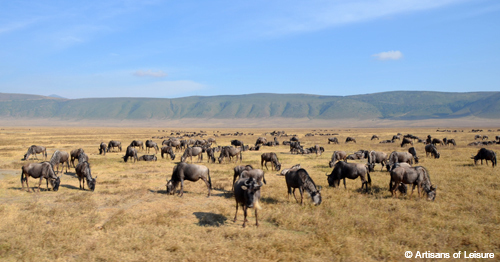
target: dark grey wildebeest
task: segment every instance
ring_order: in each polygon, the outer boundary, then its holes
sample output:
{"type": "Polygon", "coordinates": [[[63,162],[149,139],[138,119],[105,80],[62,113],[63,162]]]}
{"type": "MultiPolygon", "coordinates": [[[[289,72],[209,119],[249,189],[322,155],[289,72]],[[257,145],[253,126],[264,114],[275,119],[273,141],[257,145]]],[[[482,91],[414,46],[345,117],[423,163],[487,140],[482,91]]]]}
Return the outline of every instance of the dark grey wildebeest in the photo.
{"type": "Polygon", "coordinates": [[[64,170],[64,163],[66,163],[66,173],[68,172],[69,166],[69,155],[67,152],[56,150],[53,154],[49,162],[51,163],[53,167],[56,167],[56,173],[58,173],[58,170],[59,164],[62,164],[62,173],[64,170]]]}
{"type": "Polygon", "coordinates": [[[143,155],[140,157],[138,157],[138,161],[157,161],[157,157],[154,155],[143,155]]]}
{"type": "Polygon", "coordinates": [[[345,143],[352,142],[356,143],[356,139],[352,137],[347,137],[345,141],[345,143]]]}
{"type": "Polygon", "coordinates": [[[241,174],[240,178],[248,178],[250,177],[254,179],[260,184],[262,184],[262,181],[264,184],[268,184],[267,183],[265,179],[265,174],[263,170],[261,169],[250,169],[246,170],[242,170],[241,174]]]}
{"type": "Polygon", "coordinates": [[[82,152],[83,152],[85,151],[81,148],[73,150],[70,153],[71,158],[70,162],[71,160],[71,164],[74,168],[75,166],[74,162],[76,158],[77,160],[79,156],[82,152]]]}
{"type": "Polygon", "coordinates": [[[355,163],[348,163],[344,161],[338,161],[335,165],[330,175],[327,174],[327,179],[330,187],[339,187],[341,178],[343,181],[345,189],[346,187],[346,178],[353,179],[360,177],[362,184],[361,189],[366,188],[366,191],[368,191],[368,185],[371,185],[371,179],[368,168],[365,164],[355,163]]]}
{"type": "Polygon", "coordinates": [[[237,178],[241,178],[241,173],[244,171],[251,170],[254,168],[250,165],[245,165],[247,166],[239,165],[235,167],[234,168],[233,185],[233,191],[234,189],[234,185],[236,181],[237,178]]]}
{"type": "Polygon", "coordinates": [[[375,140],[375,139],[379,140],[379,137],[377,135],[373,135],[371,138],[371,140],[375,140]]]}
{"type": "Polygon", "coordinates": [[[309,194],[311,198],[315,205],[320,205],[322,200],[320,192],[321,188],[316,186],[314,182],[305,169],[301,168],[300,169],[294,170],[287,172],[285,176],[288,192],[288,200],[293,191],[293,195],[298,203],[295,193],[295,189],[298,188],[300,193],[301,199],[300,204],[303,205],[303,194],[304,190],[309,194]]]}
{"type": "Polygon", "coordinates": [[[47,152],[46,147],[33,145],[28,148],[27,152],[24,156],[23,160],[29,160],[30,156],[33,155],[36,160],[38,160],[37,155],[38,154],[43,154],[41,155],[45,158],[43,159],[47,159],[47,152]]]}
{"type": "Polygon", "coordinates": [[[264,165],[268,171],[267,162],[271,162],[272,164],[272,170],[274,170],[279,171],[281,168],[281,162],[280,164],[277,156],[276,153],[272,152],[268,153],[263,153],[261,156],[261,166],[263,169],[264,165]]]}
{"type": "Polygon", "coordinates": [[[189,157],[192,163],[192,157],[194,156],[198,156],[198,162],[201,162],[203,159],[203,149],[200,147],[190,147],[188,146],[184,152],[181,158],[181,162],[185,162],[187,159],[189,157]]]}
{"type": "Polygon", "coordinates": [[[481,160],[481,164],[483,164],[483,160],[486,160],[486,165],[488,165],[488,161],[489,159],[492,163],[492,167],[494,167],[497,165],[497,161],[496,154],[494,151],[484,148],[481,148],[476,155],[477,156],[473,156],[470,158],[474,159],[474,165],[476,165],[478,160],[481,160]]]}
{"type": "Polygon", "coordinates": [[[129,157],[134,159],[134,161],[135,163],[138,159],[137,153],[137,149],[131,146],[128,146],[126,150],[126,155],[122,158],[124,158],[124,162],[127,162],[129,157]]]}
{"type": "Polygon", "coordinates": [[[409,153],[412,154],[413,157],[415,161],[415,163],[419,163],[419,159],[417,155],[416,149],[414,147],[410,147],[408,150],[409,153]]]}
{"type": "Polygon", "coordinates": [[[28,183],[28,179],[30,176],[36,179],[38,178],[40,179],[38,187],[38,191],[40,191],[40,188],[43,178],[47,179],[50,183],[54,191],[58,191],[60,183],[60,176],[56,176],[55,172],[54,172],[52,164],[48,162],[44,162],[40,163],[29,163],[22,166],[21,180],[22,186],[23,191],[24,189],[24,181],[27,187],[27,191],[30,192],[30,188],[28,183]]]}
{"type": "MultiPolygon", "coordinates": [[[[207,155],[208,163],[215,163],[215,150],[217,149],[213,148],[207,148],[206,151],[207,155]]],[[[233,183],[234,185],[234,182],[233,183]]]]}
{"type": "Polygon", "coordinates": [[[412,145],[413,147],[413,140],[410,139],[405,137],[406,138],[403,138],[401,145],[401,147],[403,147],[408,144],[412,145]]]}
{"type": "Polygon", "coordinates": [[[413,155],[408,152],[398,152],[394,151],[389,155],[388,160],[388,165],[386,165],[387,171],[389,171],[392,166],[396,163],[407,163],[411,165],[413,165],[414,159],[413,155]]]}
{"type": "Polygon", "coordinates": [[[167,146],[163,146],[161,149],[161,157],[164,158],[164,154],[169,154],[171,159],[171,160],[175,160],[175,156],[176,157],[172,148],[173,147],[167,146]]]}
{"type": "Polygon", "coordinates": [[[221,150],[221,152],[218,159],[219,163],[221,164],[224,159],[227,158],[231,161],[233,157],[236,157],[236,163],[238,160],[239,159],[241,164],[242,158],[242,151],[243,151],[241,147],[237,148],[233,147],[223,147],[221,150]],[[238,157],[239,154],[239,158],[238,157]]]}
{"type": "Polygon", "coordinates": [[[334,151],[332,155],[331,161],[329,162],[329,166],[332,168],[337,161],[346,160],[347,156],[347,153],[344,151],[334,151]]]}
{"type": "Polygon", "coordinates": [[[256,226],[258,226],[258,209],[261,209],[259,202],[260,196],[260,191],[262,184],[259,184],[255,179],[251,178],[240,178],[234,185],[234,194],[236,202],[236,209],[235,216],[233,222],[236,222],[237,218],[238,207],[240,204],[243,208],[244,214],[244,221],[242,226],[245,227],[246,223],[248,222],[247,217],[247,208],[254,208],[256,221],[256,226]]]}
{"type": "Polygon", "coordinates": [[[173,195],[180,181],[181,186],[178,194],[181,198],[183,196],[184,180],[195,182],[199,180],[199,179],[203,180],[206,184],[208,189],[208,197],[210,197],[212,186],[209,170],[206,166],[184,163],[186,162],[182,162],[174,167],[171,179],[167,181],[166,187],[167,193],[173,195]]]}
{"type": "Polygon", "coordinates": [[[133,140],[130,145],[130,146],[134,147],[138,147],[140,149],[144,150],[144,143],[142,141],[138,140],[133,140]]]}
{"type": "Polygon", "coordinates": [[[381,170],[383,170],[384,167],[387,163],[387,154],[384,152],[370,151],[368,158],[368,164],[369,170],[370,172],[374,171],[374,167],[376,163],[381,164],[382,168],[381,170]]]}
{"type": "Polygon", "coordinates": [[[438,159],[439,157],[440,159],[440,154],[437,149],[435,145],[433,144],[428,144],[425,146],[426,156],[427,158],[430,153],[431,155],[431,156],[438,159]]]}
{"type": "Polygon", "coordinates": [[[119,149],[120,153],[122,150],[122,148],[121,143],[122,142],[118,141],[111,140],[108,144],[107,152],[111,152],[115,147],[119,149]]]}
{"type": "Polygon", "coordinates": [[[107,145],[103,142],[102,141],[99,147],[99,154],[106,155],[107,147],[107,145]]]}
{"type": "Polygon", "coordinates": [[[443,143],[448,146],[448,145],[452,144],[450,145],[456,146],[456,141],[453,139],[451,139],[443,138],[443,143]]]}
{"type": "Polygon", "coordinates": [[[332,143],[335,144],[339,144],[338,138],[336,137],[331,137],[333,138],[328,138],[328,144],[332,143]]]}
{"type": "Polygon", "coordinates": [[[418,193],[420,199],[421,196],[421,187],[426,192],[428,196],[428,200],[435,200],[437,187],[432,185],[430,179],[429,172],[425,168],[421,166],[413,167],[407,167],[401,166],[395,168],[391,171],[390,188],[393,197],[397,197],[397,189],[400,183],[409,184],[413,185],[411,194],[409,199],[411,199],[415,186],[419,187],[418,188],[418,193]]]}
{"type": "Polygon", "coordinates": [[[155,150],[155,155],[158,152],[159,148],[156,142],[155,142],[151,140],[147,140],[146,143],[146,150],[148,154],[150,149],[150,148],[154,148],[155,150]]]}
{"type": "Polygon", "coordinates": [[[431,144],[435,145],[440,144],[440,145],[444,145],[444,142],[441,140],[437,138],[433,138],[431,142],[431,144]]]}
{"type": "Polygon", "coordinates": [[[267,143],[267,139],[264,137],[259,137],[256,141],[255,146],[260,145],[266,144],[267,143]]]}
{"type": "Polygon", "coordinates": [[[80,189],[85,190],[85,181],[87,182],[88,188],[92,191],[96,190],[95,189],[97,176],[93,179],[91,175],[91,170],[89,162],[85,161],[81,161],[76,167],[75,169],[79,180],[80,185],[80,189]]]}

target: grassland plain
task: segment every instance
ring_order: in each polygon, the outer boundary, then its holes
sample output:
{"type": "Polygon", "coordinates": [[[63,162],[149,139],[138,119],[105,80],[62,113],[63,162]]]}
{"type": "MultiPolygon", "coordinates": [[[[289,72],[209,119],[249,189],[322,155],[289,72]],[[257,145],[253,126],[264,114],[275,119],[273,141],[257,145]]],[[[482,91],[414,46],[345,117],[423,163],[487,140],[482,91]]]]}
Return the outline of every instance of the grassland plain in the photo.
{"type": "MultiPolygon", "coordinates": [[[[136,139],[144,141],[153,137],[170,135],[172,128],[119,128],[5,127],[0,130],[0,249],[0,259],[4,261],[222,261],[404,261],[405,251],[454,253],[460,251],[465,252],[494,252],[496,261],[500,256],[500,193],[499,168],[483,165],[474,166],[470,156],[480,148],[465,146],[475,138],[469,127],[462,133],[440,133],[436,129],[408,128],[374,129],[285,129],[287,134],[297,134],[305,147],[318,144],[326,149],[323,155],[290,155],[288,146],[264,147],[258,152],[244,151],[242,163],[260,167],[260,155],[264,152],[276,152],[284,168],[300,163],[322,189],[323,203],[315,207],[309,201],[301,206],[292,198],[288,201],[285,180],[274,171],[266,171],[267,185],[263,186],[259,218],[260,226],[256,228],[253,210],[249,212],[249,227],[241,228],[243,216],[240,208],[237,221],[233,223],[235,204],[231,189],[234,163],[218,164],[200,163],[209,167],[214,189],[210,198],[206,198],[206,188],[203,182],[185,182],[185,193],[182,198],[165,194],[165,184],[181,155],[178,151],[176,161],[159,158],[157,162],[123,163],[124,152],[109,153],[105,156],[98,155],[98,146],[102,141],[119,140],[125,145],[136,139]],[[329,188],[325,174],[331,172],[328,163],[334,149],[352,152],[362,149],[390,152],[407,150],[396,144],[380,144],[369,139],[375,133],[382,139],[389,139],[398,132],[426,136],[455,138],[457,147],[437,147],[441,154],[440,160],[425,157],[423,143],[415,145],[421,159],[420,164],[430,171],[432,183],[438,186],[436,201],[431,202],[406,196],[393,199],[388,191],[389,175],[378,166],[371,174],[372,186],[368,193],[360,192],[361,180],[347,180],[347,189],[329,188]],[[47,146],[50,155],[56,150],[70,151],[82,147],[89,156],[93,174],[98,176],[96,190],[92,192],[81,190],[73,168],[62,176],[61,186],[58,192],[46,191],[31,193],[21,190],[20,171],[24,162],[20,160],[31,144],[47,146]],[[327,136],[304,136],[310,132],[339,133],[340,145],[327,144],[327,136]],[[357,144],[343,143],[347,136],[355,136],[357,144]]],[[[242,132],[255,134],[236,137],[248,144],[253,144],[258,137],[274,129],[203,129],[211,138],[215,132],[226,133],[242,132]]],[[[234,136],[217,137],[217,145],[229,145],[234,136]]],[[[484,132],[491,139],[500,132],[484,132]]],[[[500,145],[486,147],[499,153],[500,145]]],[[[186,128],[178,131],[200,131],[186,128]]],[[[38,183],[30,178],[32,187],[38,183]]],[[[161,144],[163,139],[152,139],[161,144]]]]}

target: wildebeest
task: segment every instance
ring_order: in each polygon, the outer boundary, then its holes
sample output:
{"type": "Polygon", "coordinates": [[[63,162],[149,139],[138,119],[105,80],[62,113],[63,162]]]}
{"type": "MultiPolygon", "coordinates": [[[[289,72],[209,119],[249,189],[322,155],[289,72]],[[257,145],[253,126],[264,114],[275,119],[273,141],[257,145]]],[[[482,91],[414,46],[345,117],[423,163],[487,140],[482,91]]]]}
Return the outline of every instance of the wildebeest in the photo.
{"type": "Polygon", "coordinates": [[[99,154],[106,155],[107,147],[107,145],[103,142],[102,141],[99,147],[99,154]]]}
{"type": "Polygon", "coordinates": [[[200,147],[190,147],[188,146],[184,152],[181,158],[181,162],[185,162],[188,157],[191,159],[191,163],[192,161],[192,157],[194,156],[198,156],[198,162],[201,162],[203,159],[203,149],[200,147]]]}
{"type": "Polygon", "coordinates": [[[289,144],[290,149],[290,153],[299,153],[302,149],[303,151],[302,145],[301,147],[300,142],[296,141],[296,142],[294,141],[289,144]]]}
{"type": "Polygon", "coordinates": [[[80,183],[80,189],[86,190],[85,189],[85,179],[86,181],[88,186],[91,191],[95,190],[97,176],[94,178],[92,178],[91,173],[90,164],[86,161],[82,161],[77,165],[75,169],[80,183]]]}
{"type": "Polygon", "coordinates": [[[85,151],[81,148],[73,150],[70,153],[71,158],[70,162],[71,160],[71,164],[74,168],[75,166],[74,162],[76,158],[77,160],[79,156],[82,152],[83,152],[85,151]]]}
{"type": "Polygon", "coordinates": [[[122,150],[122,148],[121,143],[122,142],[118,141],[111,140],[108,144],[107,152],[111,152],[115,147],[119,149],[120,153],[122,150]]]}
{"type": "Polygon", "coordinates": [[[154,155],[143,155],[137,159],[139,160],[137,161],[157,161],[157,157],[154,155]]]}
{"type": "Polygon", "coordinates": [[[363,153],[361,152],[356,152],[352,154],[349,154],[346,158],[346,160],[356,160],[363,159],[363,153]]]}
{"type": "Polygon", "coordinates": [[[426,155],[427,157],[430,153],[432,157],[436,158],[440,158],[440,154],[437,150],[436,146],[434,146],[433,144],[429,144],[425,146],[426,155]]]}
{"type": "Polygon", "coordinates": [[[382,169],[387,163],[387,154],[384,152],[370,151],[368,158],[368,162],[369,172],[374,171],[374,167],[376,163],[380,163],[382,165],[382,169]]]}
{"type": "Polygon", "coordinates": [[[47,159],[47,152],[46,147],[33,145],[28,148],[27,152],[24,156],[23,160],[29,160],[30,156],[32,155],[34,156],[36,160],[38,160],[37,155],[38,154],[43,154],[41,155],[45,158],[43,159],[47,159]]]}
{"type": "Polygon", "coordinates": [[[440,145],[444,145],[444,142],[441,140],[437,138],[433,138],[435,139],[432,139],[431,144],[435,145],[440,144],[440,145]]]}
{"type": "Polygon", "coordinates": [[[207,138],[207,141],[210,143],[216,144],[217,145],[216,139],[214,138],[207,138]]]}
{"type": "Polygon", "coordinates": [[[174,167],[171,179],[167,181],[166,187],[167,193],[173,195],[180,181],[181,185],[180,190],[178,194],[181,198],[183,195],[184,180],[195,182],[199,180],[199,179],[203,180],[206,184],[208,189],[208,197],[210,197],[212,186],[209,170],[206,166],[184,163],[186,162],[181,162],[174,167]]]}
{"type": "Polygon", "coordinates": [[[281,168],[281,162],[280,164],[277,156],[276,153],[272,152],[268,153],[263,153],[261,156],[261,166],[263,169],[264,165],[268,171],[267,164],[267,162],[271,162],[272,164],[272,170],[274,170],[279,171],[281,168]]]}
{"type": "Polygon", "coordinates": [[[344,161],[338,161],[335,165],[330,175],[327,175],[327,179],[330,187],[339,187],[341,178],[343,181],[345,189],[346,187],[346,178],[355,179],[359,176],[362,182],[361,190],[365,186],[368,192],[368,185],[371,185],[371,179],[368,168],[366,165],[358,163],[348,163],[344,161]]]}
{"type": "Polygon", "coordinates": [[[179,139],[175,138],[169,138],[168,140],[164,140],[162,143],[162,145],[166,145],[176,149],[176,150],[180,150],[181,146],[181,141],[179,139]]]}
{"type": "Polygon", "coordinates": [[[335,144],[339,144],[338,138],[336,137],[331,137],[333,138],[328,138],[328,144],[332,143],[335,144]]]}
{"type": "Polygon", "coordinates": [[[413,141],[411,139],[407,138],[403,138],[401,145],[401,147],[403,147],[407,144],[409,144],[413,146],[413,141]]]}
{"type": "Polygon", "coordinates": [[[456,146],[456,143],[454,139],[451,139],[443,138],[443,143],[448,146],[448,145],[453,144],[451,145],[456,146]]]}
{"type": "Polygon", "coordinates": [[[389,155],[388,160],[388,165],[386,165],[387,170],[389,171],[392,166],[396,163],[407,163],[411,165],[413,165],[414,158],[413,155],[408,152],[398,152],[394,151],[389,155]]]}
{"type": "Polygon", "coordinates": [[[280,175],[285,176],[287,172],[294,170],[297,170],[301,168],[301,165],[299,164],[297,164],[291,167],[292,168],[287,168],[283,169],[280,173],[280,175]]]}
{"type": "Polygon", "coordinates": [[[405,167],[402,166],[394,168],[391,172],[391,177],[389,186],[393,197],[396,197],[396,191],[400,183],[409,184],[413,184],[410,200],[416,185],[418,188],[418,194],[421,198],[421,187],[426,192],[428,196],[428,200],[435,200],[437,187],[432,185],[430,179],[429,173],[425,168],[421,166],[413,167],[405,167]]]}
{"type": "Polygon", "coordinates": [[[474,139],[476,140],[477,139],[482,139],[482,136],[480,135],[475,135],[474,139]]]}
{"type": "Polygon", "coordinates": [[[474,159],[474,165],[478,164],[477,163],[477,160],[481,160],[481,164],[483,164],[483,160],[486,160],[486,165],[488,165],[488,161],[489,159],[492,163],[492,167],[494,167],[497,165],[497,161],[496,154],[494,151],[485,148],[481,148],[476,155],[470,158],[474,159]]]}
{"type": "Polygon", "coordinates": [[[67,152],[56,150],[53,154],[49,162],[51,163],[53,167],[56,167],[56,173],[58,173],[58,170],[59,164],[62,164],[62,173],[64,170],[64,163],[66,163],[66,173],[68,172],[69,166],[69,155],[67,152]]]}
{"type": "Polygon", "coordinates": [[[50,183],[54,191],[58,191],[60,183],[60,176],[56,176],[55,172],[54,172],[52,164],[48,162],[44,162],[40,163],[29,163],[22,166],[21,180],[22,186],[23,191],[24,189],[24,181],[27,187],[27,191],[30,192],[30,188],[28,183],[28,179],[30,176],[34,178],[38,178],[40,179],[38,187],[38,191],[40,191],[40,188],[43,178],[47,179],[50,183]]]}
{"type": "Polygon", "coordinates": [[[228,158],[230,162],[232,158],[236,156],[236,163],[238,160],[238,153],[239,155],[239,159],[241,164],[242,158],[242,148],[228,147],[223,147],[221,150],[221,152],[218,159],[219,163],[221,164],[224,159],[224,158],[228,158]]]}
{"type": "Polygon", "coordinates": [[[352,137],[347,137],[345,141],[345,143],[352,142],[356,143],[356,139],[352,137]]]}
{"type": "Polygon", "coordinates": [[[241,178],[241,173],[244,171],[248,170],[252,170],[254,168],[250,165],[245,165],[247,166],[239,165],[235,167],[234,168],[233,184],[233,188],[234,190],[234,185],[236,181],[237,178],[241,178]]]}
{"type": "Polygon", "coordinates": [[[134,147],[138,147],[140,149],[144,150],[144,145],[142,141],[138,140],[133,140],[130,145],[130,146],[134,147]]]}
{"type": "Polygon", "coordinates": [[[416,164],[417,163],[419,162],[419,159],[417,155],[416,149],[414,147],[410,147],[408,150],[409,153],[412,154],[416,164]]]}
{"type": "Polygon", "coordinates": [[[128,146],[126,150],[126,155],[122,158],[124,158],[124,162],[127,162],[129,157],[133,158],[135,163],[138,160],[137,151],[138,150],[131,146],[128,146]]]}
{"type": "Polygon", "coordinates": [[[245,227],[247,221],[247,208],[254,208],[255,212],[256,226],[258,226],[258,209],[261,208],[259,203],[260,195],[260,189],[262,185],[258,183],[255,179],[251,178],[240,178],[234,185],[234,194],[236,202],[236,209],[235,216],[233,222],[236,222],[237,218],[238,207],[240,204],[243,208],[244,214],[244,221],[242,226],[245,227]]]}
{"type": "Polygon", "coordinates": [[[303,190],[307,191],[315,205],[320,205],[322,200],[320,192],[321,188],[316,186],[314,182],[305,169],[301,168],[297,170],[292,170],[286,173],[285,177],[288,191],[288,199],[292,192],[293,187],[293,195],[298,203],[295,193],[295,189],[298,188],[300,193],[301,199],[300,204],[303,205],[303,190]]]}
{"type": "Polygon", "coordinates": [[[380,143],[394,143],[394,141],[392,140],[384,140],[382,141],[378,142],[380,143]]]}
{"type": "Polygon", "coordinates": [[[257,181],[258,183],[262,185],[262,181],[264,184],[268,184],[267,183],[265,179],[265,174],[263,170],[261,169],[249,169],[251,168],[244,170],[241,173],[240,178],[248,178],[250,177],[257,181]]]}
{"type": "Polygon", "coordinates": [[[332,168],[337,161],[346,160],[347,156],[347,153],[344,151],[334,151],[332,155],[331,161],[329,162],[329,166],[332,168]]]}
{"type": "Polygon", "coordinates": [[[397,140],[401,140],[401,137],[398,135],[394,135],[393,134],[392,141],[397,140]]]}
{"type": "Polygon", "coordinates": [[[267,143],[267,139],[264,137],[259,137],[256,141],[255,146],[259,145],[260,144],[265,144],[267,143]]]}
{"type": "Polygon", "coordinates": [[[175,155],[173,151],[172,147],[168,146],[163,146],[161,149],[161,157],[164,158],[164,154],[169,154],[171,158],[171,160],[174,160],[176,156],[175,155]]]}
{"type": "Polygon", "coordinates": [[[206,151],[207,155],[208,163],[213,162],[211,163],[215,163],[215,149],[213,148],[207,148],[206,151]]]}
{"type": "Polygon", "coordinates": [[[375,139],[379,140],[379,137],[377,135],[373,135],[371,138],[371,140],[375,140],[375,139]]]}
{"type": "Polygon", "coordinates": [[[242,141],[238,140],[231,140],[231,145],[232,145],[236,147],[243,147],[244,145],[244,143],[242,141]]]}
{"type": "Polygon", "coordinates": [[[147,140],[146,143],[146,150],[149,154],[149,149],[152,148],[156,149],[155,150],[155,155],[159,149],[159,148],[156,142],[155,142],[151,140],[147,140]]]}

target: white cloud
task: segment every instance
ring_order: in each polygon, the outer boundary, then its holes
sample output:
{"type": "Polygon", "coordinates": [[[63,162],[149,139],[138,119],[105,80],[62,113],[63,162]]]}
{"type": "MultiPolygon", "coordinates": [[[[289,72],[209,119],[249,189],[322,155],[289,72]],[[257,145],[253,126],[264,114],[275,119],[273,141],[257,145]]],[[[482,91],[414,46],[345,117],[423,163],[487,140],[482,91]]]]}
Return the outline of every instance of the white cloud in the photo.
{"type": "Polygon", "coordinates": [[[398,60],[402,58],[403,56],[403,54],[399,51],[389,51],[385,52],[382,52],[377,54],[373,54],[372,57],[374,57],[378,60],[398,60]]]}
{"type": "Polygon", "coordinates": [[[167,76],[167,73],[166,73],[161,70],[155,71],[149,70],[145,71],[141,70],[138,70],[133,73],[134,76],[143,77],[147,77],[162,78],[167,76]]]}

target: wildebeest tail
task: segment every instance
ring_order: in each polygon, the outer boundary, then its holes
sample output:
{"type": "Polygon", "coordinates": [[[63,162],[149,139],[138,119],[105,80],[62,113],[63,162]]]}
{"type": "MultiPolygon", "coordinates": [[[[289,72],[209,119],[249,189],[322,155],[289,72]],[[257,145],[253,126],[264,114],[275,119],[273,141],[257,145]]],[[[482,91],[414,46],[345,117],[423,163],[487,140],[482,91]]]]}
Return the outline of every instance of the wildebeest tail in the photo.
{"type": "Polygon", "coordinates": [[[22,166],[21,180],[21,184],[22,183],[27,180],[25,176],[24,166],[22,166]]]}
{"type": "Polygon", "coordinates": [[[496,154],[497,153],[493,152],[493,157],[491,163],[492,161],[492,167],[496,166],[497,164],[497,159],[496,154]]]}
{"type": "Polygon", "coordinates": [[[368,183],[371,187],[371,177],[369,172],[367,168],[367,173],[368,183]]]}
{"type": "Polygon", "coordinates": [[[210,175],[210,171],[208,169],[208,182],[210,186],[210,189],[212,189],[212,184],[210,175]]]}

